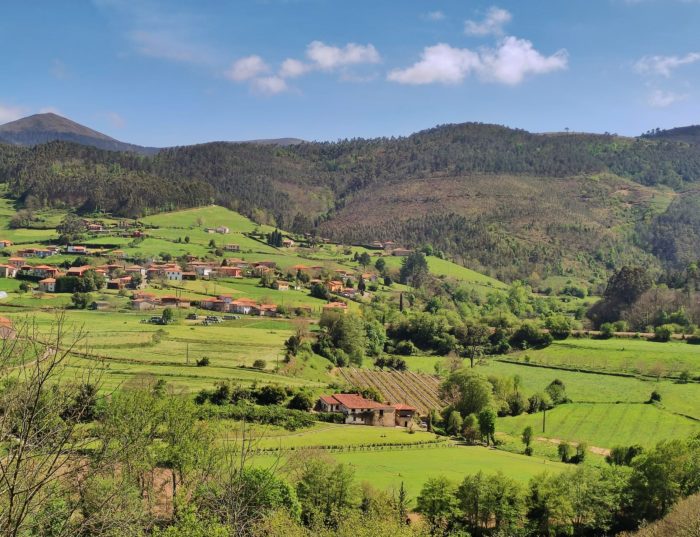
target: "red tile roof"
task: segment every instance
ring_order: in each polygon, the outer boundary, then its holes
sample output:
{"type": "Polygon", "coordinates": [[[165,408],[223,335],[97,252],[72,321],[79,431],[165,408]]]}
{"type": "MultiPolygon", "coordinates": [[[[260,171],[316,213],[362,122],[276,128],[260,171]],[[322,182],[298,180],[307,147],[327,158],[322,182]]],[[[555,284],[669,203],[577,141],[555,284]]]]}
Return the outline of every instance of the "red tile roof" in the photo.
{"type": "Polygon", "coordinates": [[[337,402],[335,404],[341,404],[349,409],[374,409],[385,408],[386,405],[383,405],[374,401],[366,399],[359,395],[355,394],[334,394],[330,396],[337,402]]]}

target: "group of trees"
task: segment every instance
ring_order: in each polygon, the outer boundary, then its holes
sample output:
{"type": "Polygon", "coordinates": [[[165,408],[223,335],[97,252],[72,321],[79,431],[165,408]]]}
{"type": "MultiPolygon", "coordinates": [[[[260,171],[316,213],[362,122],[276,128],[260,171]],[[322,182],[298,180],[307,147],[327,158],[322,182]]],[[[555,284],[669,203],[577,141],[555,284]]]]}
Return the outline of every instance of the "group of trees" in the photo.
{"type": "Polygon", "coordinates": [[[561,535],[606,535],[633,528],[641,523],[655,520],[667,514],[677,501],[700,491],[700,436],[686,441],[677,440],[659,443],[654,449],[634,455],[625,465],[615,465],[605,468],[583,465],[571,471],[535,476],[526,488],[515,480],[500,473],[489,475],[481,473],[467,477],[458,485],[443,477],[429,478],[417,498],[417,507],[430,524],[433,535],[460,535],[459,531],[468,531],[472,535],[544,536],[561,535]]]}
{"type": "Polygon", "coordinates": [[[612,331],[658,332],[657,337],[660,341],[668,340],[672,332],[693,333],[700,322],[700,295],[695,288],[693,277],[696,271],[695,265],[690,264],[681,288],[672,288],[664,283],[655,283],[649,271],[642,267],[623,267],[610,277],[602,300],[598,302],[589,310],[588,315],[595,325],[600,328],[604,335],[612,335],[612,331]]]}

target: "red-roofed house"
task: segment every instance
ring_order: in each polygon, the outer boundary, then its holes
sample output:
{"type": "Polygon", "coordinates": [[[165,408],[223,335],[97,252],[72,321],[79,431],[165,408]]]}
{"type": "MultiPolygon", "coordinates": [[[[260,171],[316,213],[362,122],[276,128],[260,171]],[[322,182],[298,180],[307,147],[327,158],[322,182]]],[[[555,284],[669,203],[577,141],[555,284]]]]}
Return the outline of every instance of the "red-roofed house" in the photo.
{"type": "Polygon", "coordinates": [[[18,268],[12,265],[7,264],[4,264],[0,265],[0,277],[15,277],[17,272],[18,268]]]}
{"type": "Polygon", "coordinates": [[[55,292],[56,279],[52,278],[46,278],[39,281],[39,290],[43,292],[47,292],[51,293],[55,292]]]}
{"type": "Polygon", "coordinates": [[[332,395],[322,395],[317,404],[317,409],[326,412],[336,412],[345,414],[345,424],[358,424],[389,427],[394,426],[408,427],[412,421],[416,412],[416,408],[405,404],[384,404],[373,401],[356,394],[334,394],[332,395]]]}
{"type": "Polygon", "coordinates": [[[379,403],[365,398],[356,394],[334,394],[329,396],[322,396],[319,400],[317,405],[320,410],[327,412],[339,412],[345,415],[345,424],[355,424],[379,426],[391,427],[395,426],[395,407],[379,403]]]}
{"type": "Polygon", "coordinates": [[[33,276],[43,278],[54,278],[58,275],[59,271],[58,267],[44,265],[33,266],[30,272],[33,276]]]}
{"type": "Polygon", "coordinates": [[[82,265],[84,266],[76,267],[72,267],[67,270],[67,275],[69,276],[82,277],[86,271],[91,270],[93,267],[89,265],[82,265]]]}
{"type": "Polygon", "coordinates": [[[13,242],[9,240],[0,240],[0,247],[5,248],[13,245],[13,242]]]}

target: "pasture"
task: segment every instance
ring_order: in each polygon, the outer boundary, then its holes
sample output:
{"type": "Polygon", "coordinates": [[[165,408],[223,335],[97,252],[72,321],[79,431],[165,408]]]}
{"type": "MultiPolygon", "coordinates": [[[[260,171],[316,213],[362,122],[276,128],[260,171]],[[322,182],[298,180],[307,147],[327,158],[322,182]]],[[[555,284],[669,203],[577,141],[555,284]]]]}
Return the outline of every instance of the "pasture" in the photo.
{"type": "Polygon", "coordinates": [[[515,436],[520,435],[525,427],[532,426],[535,436],[577,442],[585,442],[592,446],[610,448],[620,445],[626,446],[637,444],[647,447],[652,447],[661,440],[676,438],[682,439],[700,433],[700,422],[673,414],[652,404],[608,403],[573,403],[558,406],[547,412],[545,432],[542,431],[543,413],[525,414],[515,417],[499,418],[498,423],[499,430],[515,436]]]}
{"type": "Polygon", "coordinates": [[[651,341],[641,338],[620,338],[600,339],[570,337],[562,341],[556,341],[551,345],[543,349],[522,351],[509,356],[509,359],[527,361],[531,363],[573,369],[595,370],[609,372],[618,372],[649,376],[676,376],[683,371],[688,371],[694,375],[700,375],[700,346],[690,345],[683,341],[675,340],[663,343],[651,341]]]}

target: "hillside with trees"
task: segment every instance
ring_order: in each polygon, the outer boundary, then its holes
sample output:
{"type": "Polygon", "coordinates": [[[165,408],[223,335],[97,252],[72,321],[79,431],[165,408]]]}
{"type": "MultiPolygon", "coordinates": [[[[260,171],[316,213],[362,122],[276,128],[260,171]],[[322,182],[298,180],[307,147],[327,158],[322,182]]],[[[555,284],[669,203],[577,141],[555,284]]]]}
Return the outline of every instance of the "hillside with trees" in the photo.
{"type": "Polygon", "coordinates": [[[635,260],[656,269],[680,270],[700,256],[697,220],[697,184],[700,180],[700,145],[650,134],[639,138],[586,134],[536,134],[500,126],[469,123],[440,126],[401,138],[352,139],[329,143],[301,143],[287,146],[221,142],[166,149],[150,156],[103,150],[67,142],[56,142],[24,148],[0,145],[0,181],[6,183],[10,193],[22,207],[69,206],[84,212],[104,211],[127,217],[218,202],[259,222],[352,243],[393,240],[407,247],[431,246],[467,266],[507,280],[575,274],[601,283],[612,270],[635,260]]]}

